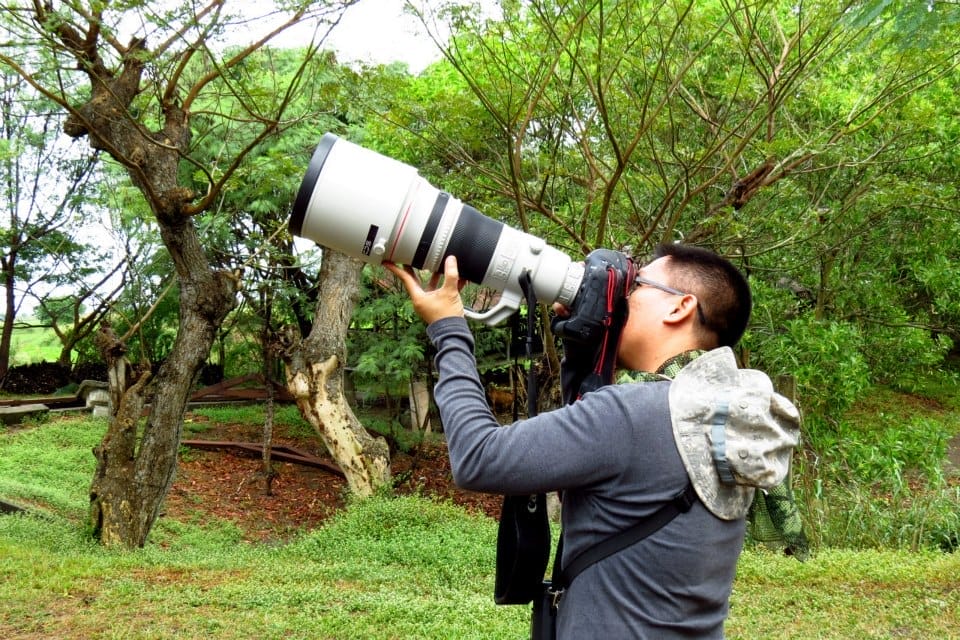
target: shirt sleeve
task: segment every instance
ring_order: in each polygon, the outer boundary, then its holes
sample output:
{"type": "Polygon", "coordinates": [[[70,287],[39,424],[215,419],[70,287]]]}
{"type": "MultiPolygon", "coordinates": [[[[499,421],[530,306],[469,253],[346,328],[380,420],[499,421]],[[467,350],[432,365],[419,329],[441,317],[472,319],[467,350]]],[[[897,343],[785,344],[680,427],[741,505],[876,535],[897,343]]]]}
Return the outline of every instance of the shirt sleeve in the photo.
{"type": "Polygon", "coordinates": [[[587,487],[605,482],[619,475],[628,458],[627,453],[635,443],[629,413],[615,387],[605,387],[570,405],[501,427],[488,406],[473,354],[474,340],[463,318],[446,318],[430,324],[427,333],[437,348],[436,365],[439,375],[435,395],[447,441],[454,480],[458,486],[472,490],[508,494],[519,494],[587,487]]]}

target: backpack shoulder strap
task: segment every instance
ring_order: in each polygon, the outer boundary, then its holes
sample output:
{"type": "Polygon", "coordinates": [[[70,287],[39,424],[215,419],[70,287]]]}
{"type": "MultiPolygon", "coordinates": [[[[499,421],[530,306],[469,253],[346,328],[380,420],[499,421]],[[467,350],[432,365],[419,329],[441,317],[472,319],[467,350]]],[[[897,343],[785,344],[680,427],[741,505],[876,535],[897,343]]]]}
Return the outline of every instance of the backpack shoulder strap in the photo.
{"type": "Polygon", "coordinates": [[[553,587],[566,588],[584,570],[591,565],[642,540],[660,529],[680,514],[688,511],[698,498],[691,482],[684,490],[655,512],[627,529],[597,544],[581,553],[557,574],[556,568],[560,565],[559,558],[560,545],[558,543],[558,553],[554,566],[553,587]]]}

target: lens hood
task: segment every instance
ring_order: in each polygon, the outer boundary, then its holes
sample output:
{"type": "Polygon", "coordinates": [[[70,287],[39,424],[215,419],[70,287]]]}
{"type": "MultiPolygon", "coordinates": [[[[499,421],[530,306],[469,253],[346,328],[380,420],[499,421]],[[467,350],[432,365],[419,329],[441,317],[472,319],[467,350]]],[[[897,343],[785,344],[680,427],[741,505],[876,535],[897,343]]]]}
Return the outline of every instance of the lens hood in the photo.
{"type": "Polygon", "coordinates": [[[288,225],[291,234],[298,236],[302,235],[303,224],[313,192],[324,165],[338,137],[331,133],[325,133],[315,149],[297,194],[288,225]]]}

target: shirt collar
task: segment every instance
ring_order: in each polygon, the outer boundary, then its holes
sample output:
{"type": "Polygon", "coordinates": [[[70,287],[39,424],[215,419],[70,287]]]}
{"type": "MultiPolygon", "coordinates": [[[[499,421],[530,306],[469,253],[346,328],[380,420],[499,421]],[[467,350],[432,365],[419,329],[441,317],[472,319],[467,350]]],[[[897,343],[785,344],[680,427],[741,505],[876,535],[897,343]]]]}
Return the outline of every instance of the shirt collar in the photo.
{"type": "Polygon", "coordinates": [[[698,357],[706,352],[706,350],[694,349],[679,354],[670,358],[661,365],[656,372],[652,373],[648,372],[631,370],[624,370],[618,373],[616,380],[617,384],[641,382],[647,382],[663,380],[672,380],[677,374],[682,369],[698,357]]]}

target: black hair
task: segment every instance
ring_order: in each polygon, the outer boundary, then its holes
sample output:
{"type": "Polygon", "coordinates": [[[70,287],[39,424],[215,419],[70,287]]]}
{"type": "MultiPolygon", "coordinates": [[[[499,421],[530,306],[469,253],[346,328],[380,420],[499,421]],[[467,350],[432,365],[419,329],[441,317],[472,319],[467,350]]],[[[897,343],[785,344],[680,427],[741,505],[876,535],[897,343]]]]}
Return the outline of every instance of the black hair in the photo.
{"type": "Polygon", "coordinates": [[[709,250],[692,245],[676,244],[662,244],[655,249],[655,258],[669,257],[668,271],[675,280],[671,285],[680,290],[694,294],[703,313],[705,328],[715,335],[719,346],[733,347],[741,338],[748,324],[752,307],[752,298],[748,282],[742,273],[728,260],[709,250]]]}

